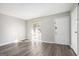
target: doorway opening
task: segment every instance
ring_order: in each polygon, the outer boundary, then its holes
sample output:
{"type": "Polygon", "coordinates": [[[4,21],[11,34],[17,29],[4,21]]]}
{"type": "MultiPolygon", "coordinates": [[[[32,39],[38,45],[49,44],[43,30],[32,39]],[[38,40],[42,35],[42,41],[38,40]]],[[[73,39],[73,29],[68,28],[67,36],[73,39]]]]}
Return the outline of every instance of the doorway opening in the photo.
{"type": "Polygon", "coordinates": [[[32,40],[35,41],[41,41],[41,32],[39,23],[34,23],[32,26],[32,40]]]}

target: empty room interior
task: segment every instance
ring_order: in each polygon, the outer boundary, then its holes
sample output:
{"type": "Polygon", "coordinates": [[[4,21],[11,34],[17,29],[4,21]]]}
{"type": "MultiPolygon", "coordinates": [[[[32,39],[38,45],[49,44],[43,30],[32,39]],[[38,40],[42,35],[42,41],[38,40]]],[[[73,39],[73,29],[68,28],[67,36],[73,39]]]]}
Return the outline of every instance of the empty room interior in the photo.
{"type": "Polygon", "coordinates": [[[78,44],[79,35],[78,37],[79,33],[78,31],[79,27],[78,29],[79,19],[78,21],[79,17],[78,18],[79,14],[78,8],[79,9],[78,3],[0,3],[0,56],[78,56],[79,54],[79,48],[77,42],[78,44]]]}

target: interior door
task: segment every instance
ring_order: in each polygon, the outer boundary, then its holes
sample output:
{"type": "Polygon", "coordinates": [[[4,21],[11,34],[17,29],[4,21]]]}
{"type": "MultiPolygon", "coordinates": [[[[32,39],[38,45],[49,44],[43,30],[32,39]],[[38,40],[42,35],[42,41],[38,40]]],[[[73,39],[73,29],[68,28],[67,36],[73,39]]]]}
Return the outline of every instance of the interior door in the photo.
{"type": "Polygon", "coordinates": [[[69,16],[63,16],[65,17],[56,18],[55,21],[55,25],[54,23],[55,29],[55,43],[59,44],[63,44],[68,45],[69,43],[69,16]]]}
{"type": "Polygon", "coordinates": [[[77,39],[77,44],[78,54],[79,56],[79,45],[78,47],[79,43],[79,4],[78,6],[77,13],[78,11],[77,18],[78,18],[77,21],[77,32],[78,30],[77,39]]]}
{"type": "Polygon", "coordinates": [[[78,47],[79,43],[79,20],[78,18],[77,28],[78,32],[77,37],[77,44],[78,54],[79,56],[79,45],[78,47]]]}

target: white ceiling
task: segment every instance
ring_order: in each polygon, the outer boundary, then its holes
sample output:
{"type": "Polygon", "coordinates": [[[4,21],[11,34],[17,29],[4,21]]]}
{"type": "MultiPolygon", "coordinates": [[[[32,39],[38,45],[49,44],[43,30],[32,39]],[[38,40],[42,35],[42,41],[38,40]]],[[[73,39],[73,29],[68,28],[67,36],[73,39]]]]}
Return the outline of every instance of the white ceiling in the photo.
{"type": "Polygon", "coordinates": [[[5,4],[1,3],[0,4],[0,13],[3,14],[10,16],[11,16],[19,18],[27,20],[30,19],[39,17],[44,16],[50,15],[58,13],[66,12],[70,10],[73,4],[71,3],[3,3],[5,4]]]}

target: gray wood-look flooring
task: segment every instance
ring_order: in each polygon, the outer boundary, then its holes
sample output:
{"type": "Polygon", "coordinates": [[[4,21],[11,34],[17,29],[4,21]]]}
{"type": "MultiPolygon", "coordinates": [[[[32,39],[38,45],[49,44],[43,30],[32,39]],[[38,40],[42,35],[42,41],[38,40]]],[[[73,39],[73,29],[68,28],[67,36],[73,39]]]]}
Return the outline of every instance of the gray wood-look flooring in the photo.
{"type": "Polygon", "coordinates": [[[66,45],[62,45],[50,43],[38,42],[33,42],[28,40],[24,40],[22,41],[17,43],[13,43],[3,46],[0,47],[0,56],[76,56],[74,52],[70,47],[66,45]]]}

